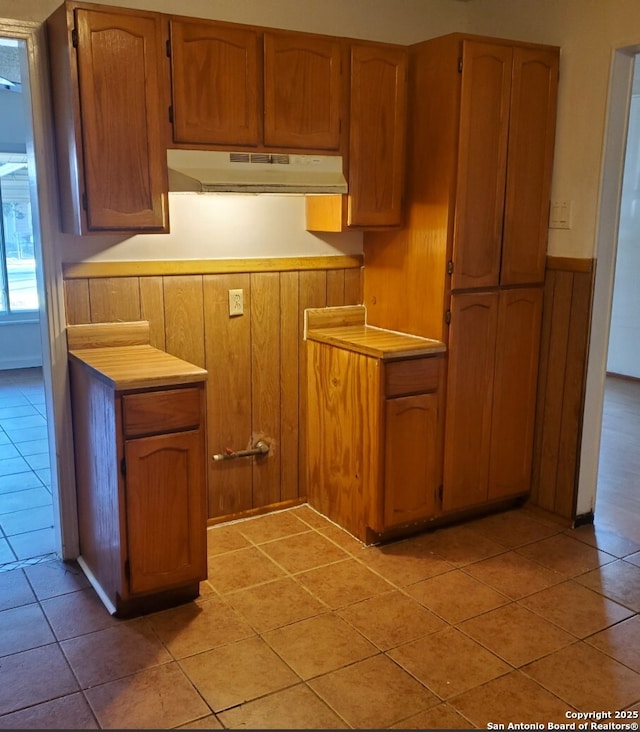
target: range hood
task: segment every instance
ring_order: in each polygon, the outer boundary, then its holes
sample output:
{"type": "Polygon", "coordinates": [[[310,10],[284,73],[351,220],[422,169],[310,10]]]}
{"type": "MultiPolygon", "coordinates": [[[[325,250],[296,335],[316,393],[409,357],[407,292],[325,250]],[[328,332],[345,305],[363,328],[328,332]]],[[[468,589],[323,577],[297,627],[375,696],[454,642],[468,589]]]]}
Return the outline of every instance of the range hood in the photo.
{"type": "Polygon", "coordinates": [[[269,193],[293,193],[304,194],[311,193],[347,193],[347,184],[342,171],[342,158],[338,156],[231,152],[174,149],[168,149],[169,191],[269,193]]]}

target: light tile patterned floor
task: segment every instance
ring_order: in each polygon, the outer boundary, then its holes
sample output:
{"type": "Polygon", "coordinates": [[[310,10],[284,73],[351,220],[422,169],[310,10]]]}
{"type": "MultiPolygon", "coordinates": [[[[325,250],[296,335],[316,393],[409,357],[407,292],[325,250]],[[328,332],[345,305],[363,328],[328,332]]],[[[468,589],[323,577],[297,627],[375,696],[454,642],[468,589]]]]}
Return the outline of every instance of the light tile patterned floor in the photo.
{"type": "MultiPolygon", "coordinates": [[[[618,534],[613,523],[569,530],[525,509],[508,511],[383,546],[367,548],[305,505],[288,510],[208,529],[209,578],[196,602],[131,620],[111,618],[76,564],[47,560],[0,574],[0,729],[184,728],[209,729],[486,728],[487,723],[568,722],[567,713],[624,709],[640,713],[640,548],[632,521],[618,534]]],[[[18,501],[0,516],[3,538],[16,557],[10,527],[21,527],[18,501]]],[[[22,480],[0,484],[13,486],[4,496],[45,489],[43,484],[30,487],[36,472],[21,471],[22,480]]],[[[10,452],[2,461],[28,457],[10,452]]]]}
{"type": "Polygon", "coordinates": [[[45,402],[41,368],[0,371],[0,571],[52,558],[55,548],[53,525],[52,502],[45,402]]]}

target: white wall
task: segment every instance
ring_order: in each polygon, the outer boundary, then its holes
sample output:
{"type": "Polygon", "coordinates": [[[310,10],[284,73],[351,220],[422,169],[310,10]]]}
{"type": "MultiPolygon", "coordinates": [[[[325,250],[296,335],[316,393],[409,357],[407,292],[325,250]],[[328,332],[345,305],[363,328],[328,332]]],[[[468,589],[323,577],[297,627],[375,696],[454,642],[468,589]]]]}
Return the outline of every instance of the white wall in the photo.
{"type": "Polygon", "coordinates": [[[0,323],[0,370],[34,367],[42,365],[41,331],[39,321],[26,323],[0,323]]]}
{"type": "MultiPolygon", "coordinates": [[[[640,288],[638,284],[640,280],[640,96],[633,96],[631,101],[621,205],[610,334],[607,366],[607,370],[612,373],[640,378],[640,288]]],[[[636,77],[638,76],[636,63],[636,77]]]]}

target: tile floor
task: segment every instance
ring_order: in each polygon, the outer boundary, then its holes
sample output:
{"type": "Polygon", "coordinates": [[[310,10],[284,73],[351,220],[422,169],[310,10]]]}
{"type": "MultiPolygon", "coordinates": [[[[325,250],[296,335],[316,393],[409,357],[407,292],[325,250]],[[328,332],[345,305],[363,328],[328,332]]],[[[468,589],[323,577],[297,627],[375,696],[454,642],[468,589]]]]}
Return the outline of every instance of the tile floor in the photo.
{"type": "MultiPolygon", "coordinates": [[[[632,532],[617,533],[613,525],[568,530],[524,508],[475,520],[380,547],[365,547],[307,506],[208,529],[209,578],[196,602],[131,620],[118,620],[110,616],[75,563],[21,560],[8,516],[24,510],[17,507],[0,515],[4,541],[15,558],[13,571],[0,571],[0,729],[184,728],[207,729],[486,728],[488,723],[568,722],[567,712],[640,712],[640,539],[632,532]]],[[[27,470],[7,495],[41,489],[25,487],[27,470]]],[[[7,443],[18,450],[0,461],[29,457],[12,437],[7,443]]],[[[0,411],[3,434],[7,420],[20,418],[0,411]]]]}
{"type": "Polygon", "coordinates": [[[53,555],[55,547],[53,528],[52,500],[45,403],[41,368],[0,371],[0,571],[49,558],[53,555]]]}

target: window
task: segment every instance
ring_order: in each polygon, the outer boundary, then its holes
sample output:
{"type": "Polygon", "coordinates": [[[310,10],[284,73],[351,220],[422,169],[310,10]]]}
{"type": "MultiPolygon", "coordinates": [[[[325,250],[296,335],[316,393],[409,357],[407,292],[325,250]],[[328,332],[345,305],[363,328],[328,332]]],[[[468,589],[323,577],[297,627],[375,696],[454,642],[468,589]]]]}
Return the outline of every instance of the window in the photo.
{"type": "Polygon", "coordinates": [[[0,153],[0,201],[2,209],[2,215],[0,223],[0,252],[2,256],[0,270],[0,316],[22,312],[38,310],[38,301],[31,210],[30,190],[27,167],[26,154],[0,153]]]}
{"type": "Polygon", "coordinates": [[[0,320],[32,314],[39,309],[38,300],[32,217],[31,189],[26,151],[25,102],[22,90],[22,70],[26,62],[24,41],[14,39],[0,38],[0,127],[0,320]]]}

